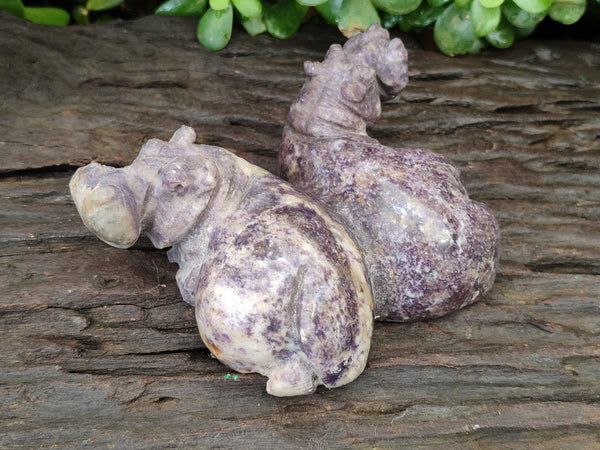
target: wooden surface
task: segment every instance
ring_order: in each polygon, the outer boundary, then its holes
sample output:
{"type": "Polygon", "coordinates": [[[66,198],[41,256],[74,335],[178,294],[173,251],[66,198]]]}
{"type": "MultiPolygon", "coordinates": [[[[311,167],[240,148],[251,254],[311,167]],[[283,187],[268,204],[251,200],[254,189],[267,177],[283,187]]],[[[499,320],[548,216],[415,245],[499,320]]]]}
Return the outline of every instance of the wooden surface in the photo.
{"type": "Polygon", "coordinates": [[[345,387],[300,398],[274,398],[265,394],[265,379],[257,375],[236,375],[211,357],[197,334],[192,309],[181,302],[174,278],[176,267],[144,240],[128,251],[111,248],[92,237],[82,224],[69,197],[67,183],[75,168],[92,160],[119,165],[128,164],[148,137],[167,139],[181,123],[194,126],[200,142],[221,145],[272,171],[275,167],[275,152],[288,107],[303,82],[302,61],[321,59],[330,43],[343,41],[335,30],[306,27],[292,40],[279,41],[264,35],[251,39],[238,31],[227,49],[210,54],[195,42],[194,20],[151,17],[134,22],[59,29],[37,26],[0,14],[0,448],[41,447],[141,448],[206,447],[282,448],[437,446],[448,448],[600,448],[600,45],[587,42],[522,42],[505,51],[487,51],[478,56],[451,59],[422,49],[408,36],[411,83],[397,100],[384,106],[383,118],[370,132],[388,145],[429,147],[448,156],[460,167],[473,198],[486,202],[496,213],[502,229],[501,267],[494,288],[482,302],[443,319],[411,324],[376,324],[368,368],[356,381],[345,387]]]}

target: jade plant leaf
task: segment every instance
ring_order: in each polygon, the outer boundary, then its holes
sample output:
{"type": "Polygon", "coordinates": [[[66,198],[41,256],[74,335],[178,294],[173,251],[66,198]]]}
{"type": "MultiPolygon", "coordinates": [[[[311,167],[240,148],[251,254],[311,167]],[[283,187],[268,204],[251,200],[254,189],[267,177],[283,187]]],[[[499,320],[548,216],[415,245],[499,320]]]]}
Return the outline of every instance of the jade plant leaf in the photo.
{"type": "Polygon", "coordinates": [[[484,7],[478,0],[473,0],[470,10],[471,10],[471,21],[476,36],[482,37],[496,29],[500,22],[501,18],[501,11],[499,6],[491,8],[484,7]]]}
{"type": "Polygon", "coordinates": [[[209,7],[214,10],[217,11],[223,10],[227,8],[230,4],[230,0],[209,0],[209,7]]]}
{"type": "Polygon", "coordinates": [[[325,2],[316,6],[316,9],[323,18],[329,23],[334,25],[338,25],[338,19],[343,1],[344,0],[329,0],[325,2]]]}
{"type": "Polygon", "coordinates": [[[453,2],[453,0],[426,0],[430,5],[434,7],[438,7],[446,5],[453,2]]]}
{"type": "Polygon", "coordinates": [[[478,0],[481,5],[487,8],[493,8],[501,5],[504,1],[505,0],[478,0]]]}
{"type": "Polygon", "coordinates": [[[282,39],[286,39],[292,36],[298,29],[308,9],[308,6],[302,5],[293,0],[283,0],[273,4],[264,4],[263,14],[265,23],[268,31],[272,36],[282,39]]]}
{"type": "Polygon", "coordinates": [[[329,23],[336,24],[344,36],[349,37],[357,33],[365,30],[373,23],[382,24],[379,15],[370,0],[330,0],[317,6],[316,9],[329,23]]]}
{"type": "Polygon", "coordinates": [[[515,4],[525,11],[529,13],[534,14],[540,13],[547,10],[552,4],[553,0],[514,0],[515,4]]]}
{"type": "Polygon", "coordinates": [[[507,20],[503,18],[497,28],[485,36],[485,40],[494,47],[503,49],[509,47],[513,45],[515,39],[515,35],[514,28],[507,20]]]}
{"type": "Polygon", "coordinates": [[[549,14],[552,19],[566,25],[570,25],[578,21],[583,15],[586,9],[586,0],[556,0],[549,10],[549,14]]]}
{"type": "MultiPolygon", "coordinates": [[[[380,18],[382,27],[388,29],[392,28],[400,23],[405,16],[397,15],[392,15],[386,12],[380,11],[380,18]]],[[[423,7],[423,5],[428,5],[428,2],[423,2],[420,8],[417,9],[417,11],[423,7]]]]}
{"type": "Polygon", "coordinates": [[[237,11],[241,14],[242,17],[251,18],[256,18],[262,15],[262,5],[260,0],[232,0],[233,5],[237,11]]]}
{"type": "Polygon", "coordinates": [[[255,36],[264,32],[267,31],[266,25],[264,21],[262,16],[258,17],[251,18],[241,17],[240,22],[248,34],[252,36],[255,36]]]}
{"type": "Polygon", "coordinates": [[[316,6],[324,3],[328,0],[297,0],[298,3],[302,5],[311,6],[316,6]]]}
{"type": "Polygon", "coordinates": [[[160,15],[185,16],[201,16],[206,9],[207,8],[208,0],[168,0],[160,5],[154,13],[160,15]]]}
{"type": "Polygon", "coordinates": [[[201,18],[198,24],[197,31],[197,37],[200,43],[205,47],[211,50],[219,50],[225,47],[231,38],[233,21],[233,9],[230,3],[224,9],[216,11],[210,7],[201,18]]]}
{"type": "Polygon", "coordinates": [[[454,3],[447,7],[437,20],[434,27],[434,39],[439,49],[446,55],[453,56],[460,54],[477,53],[484,45],[483,41],[476,36],[471,23],[469,8],[461,8],[454,3]]]}
{"type": "Polygon", "coordinates": [[[78,5],[73,9],[72,13],[72,17],[76,24],[85,25],[89,24],[90,20],[89,16],[89,12],[84,6],[78,5]]]}
{"type": "Polygon", "coordinates": [[[372,2],[375,7],[390,14],[402,15],[407,14],[417,9],[421,4],[423,0],[373,0],[372,2]]]}
{"type": "Polygon", "coordinates": [[[442,7],[434,7],[425,1],[418,9],[406,15],[400,17],[401,19],[398,23],[400,29],[405,32],[408,32],[414,29],[421,29],[429,26],[435,23],[435,22],[446,8],[442,7]]]}
{"type": "Polygon", "coordinates": [[[70,14],[66,11],[60,8],[50,7],[24,7],[24,18],[32,22],[45,25],[56,26],[66,26],[70,21],[70,14]]]}
{"type": "Polygon", "coordinates": [[[522,9],[512,0],[506,0],[502,5],[502,11],[505,18],[514,26],[518,28],[530,28],[536,26],[541,21],[542,21],[546,14],[545,12],[539,13],[530,13],[522,9]]]}
{"type": "Polygon", "coordinates": [[[526,38],[532,34],[535,30],[536,29],[536,25],[534,25],[530,27],[514,27],[515,40],[516,39],[522,39],[526,38]]]}
{"type": "Polygon", "coordinates": [[[338,20],[338,27],[344,36],[349,37],[365,30],[373,23],[377,23],[380,24],[380,19],[376,9],[370,1],[371,0],[344,0],[342,3],[338,20]]]}
{"type": "Polygon", "coordinates": [[[86,9],[93,11],[98,11],[105,10],[113,8],[117,6],[123,2],[123,0],[88,0],[86,4],[86,9]]]}
{"type": "Polygon", "coordinates": [[[21,0],[0,0],[0,10],[5,10],[16,16],[20,18],[25,18],[25,8],[21,0]]]}

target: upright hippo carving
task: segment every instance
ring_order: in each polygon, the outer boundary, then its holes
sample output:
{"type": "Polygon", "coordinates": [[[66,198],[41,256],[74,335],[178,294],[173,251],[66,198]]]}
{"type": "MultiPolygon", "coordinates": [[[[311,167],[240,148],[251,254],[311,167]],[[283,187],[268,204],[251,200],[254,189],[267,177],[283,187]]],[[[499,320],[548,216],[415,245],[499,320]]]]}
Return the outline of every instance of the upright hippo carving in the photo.
{"type": "Polygon", "coordinates": [[[378,119],[381,111],[380,98],[391,99],[407,85],[407,53],[400,39],[390,40],[389,33],[378,25],[372,25],[366,32],[351,38],[342,46],[332,44],[323,63],[305,62],[306,83],[291,107],[279,151],[279,174],[296,188],[325,204],[346,226],[358,243],[364,256],[374,297],[375,316],[381,320],[410,321],[437,317],[476,302],[493,284],[498,262],[499,228],[494,216],[486,206],[469,199],[458,170],[446,159],[428,150],[390,148],[367,136],[366,127],[378,119]]]}
{"type": "Polygon", "coordinates": [[[86,226],[105,242],[120,248],[130,247],[144,233],[158,249],[172,246],[168,253],[170,260],[178,263],[177,281],[185,301],[195,306],[198,327],[204,343],[219,360],[239,372],[258,372],[268,377],[267,390],[272,395],[285,396],[311,393],[321,384],[331,388],[350,382],[362,372],[367,360],[372,330],[372,296],[359,250],[342,225],[335,221],[321,208],[278,178],[221,148],[194,144],[196,135],[190,127],[181,127],[168,142],[153,139],[146,143],[130,166],[118,169],[94,163],[77,170],[70,183],[72,197],[86,226]]]}

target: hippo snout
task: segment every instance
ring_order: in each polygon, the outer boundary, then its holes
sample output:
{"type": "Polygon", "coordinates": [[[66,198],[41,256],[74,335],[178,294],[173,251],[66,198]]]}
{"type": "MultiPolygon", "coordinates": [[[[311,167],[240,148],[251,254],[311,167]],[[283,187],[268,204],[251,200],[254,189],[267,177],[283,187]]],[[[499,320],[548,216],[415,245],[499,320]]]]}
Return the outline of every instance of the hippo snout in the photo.
{"type": "Polygon", "coordinates": [[[140,220],[137,210],[135,197],[131,190],[115,176],[117,169],[96,164],[92,164],[78,170],[73,177],[70,183],[71,194],[80,215],[86,227],[106,243],[118,248],[128,248],[136,242],[141,232],[140,220]],[[97,174],[108,169],[108,173],[104,176],[97,174]]]}

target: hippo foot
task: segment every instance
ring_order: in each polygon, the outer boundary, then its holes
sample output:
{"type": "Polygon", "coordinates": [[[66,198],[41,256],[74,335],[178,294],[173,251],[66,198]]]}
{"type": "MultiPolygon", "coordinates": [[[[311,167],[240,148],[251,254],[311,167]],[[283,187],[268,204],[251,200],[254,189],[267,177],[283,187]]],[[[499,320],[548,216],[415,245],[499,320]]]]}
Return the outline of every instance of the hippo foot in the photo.
{"type": "Polygon", "coordinates": [[[313,369],[306,362],[298,360],[292,360],[277,368],[270,374],[266,387],[267,393],[276,396],[293,396],[310,394],[315,392],[316,388],[316,382],[318,378],[313,369]]]}

